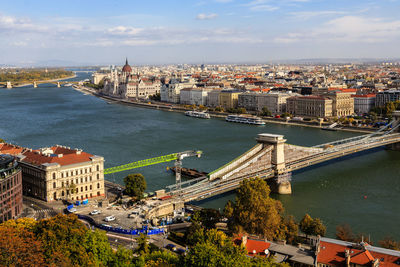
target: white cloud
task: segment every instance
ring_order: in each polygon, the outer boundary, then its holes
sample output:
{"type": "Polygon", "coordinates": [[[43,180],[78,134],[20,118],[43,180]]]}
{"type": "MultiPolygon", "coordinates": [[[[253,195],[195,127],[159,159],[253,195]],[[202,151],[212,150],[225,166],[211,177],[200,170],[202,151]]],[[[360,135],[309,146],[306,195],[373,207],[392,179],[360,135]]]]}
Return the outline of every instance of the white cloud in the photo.
{"type": "Polygon", "coordinates": [[[143,31],[143,29],[142,28],[138,28],[122,26],[116,26],[118,27],[109,28],[107,31],[108,33],[118,35],[136,35],[143,31]]]}
{"type": "Polygon", "coordinates": [[[358,16],[345,16],[330,20],[319,27],[310,30],[306,32],[305,31],[287,34],[283,36],[276,37],[273,41],[280,43],[289,43],[309,41],[310,42],[321,42],[332,41],[345,43],[354,42],[364,43],[366,42],[371,43],[386,42],[400,37],[400,20],[389,21],[379,18],[369,18],[358,16]]]}
{"type": "Polygon", "coordinates": [[[201,13],[197,15],[196,18],[196,19],[201,20],[209,20],[214,19],[218,17],[218,14],[214,13],[209,14],[201,13]]]}
{"type": "Polygon", "coordinates": [[[344,11],[339,11],[327,10],[325,11],[308,11],[294,12],[288,13],[292,16],[297,19],[306,20],[317,17],[325,16],[340,15],[344,15],[349,13],[344,11]]]}

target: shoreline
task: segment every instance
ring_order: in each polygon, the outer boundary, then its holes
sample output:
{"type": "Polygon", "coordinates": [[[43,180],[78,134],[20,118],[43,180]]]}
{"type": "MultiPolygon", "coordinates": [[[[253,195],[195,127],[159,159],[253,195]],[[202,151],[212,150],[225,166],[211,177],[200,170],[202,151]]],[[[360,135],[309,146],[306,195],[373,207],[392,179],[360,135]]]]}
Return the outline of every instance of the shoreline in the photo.
{"type": "MultiPolygon", "coordinates": [[[[183,113],[193,109],[187,109],[182,107],[174,106],[173,104],[155,103],[135,102],[127,100],[99,94],[93,89],[86,87],[73,85],[75,86],[71,86],[76,90],[86,94],[90,94],[110,102],[107,103],[118,103],[128,105],[136,106],[146,108],[162,110],[166,111],[183,113]]],[[[292,126],[309,127],[323,130],[319,125],[314,124],[305,122],[287,122],[283,120],[279,120],[271,118],[262,117],[262,119],[268,123],[278,124],[292,126]]],[[[376,131],[378,129],[370,128],[366,128],[360,129],[355,127],[353,128],[348,127],[346,128],[335,128],[336,131],[342,131],[362,133],[371,133],[376,131]]],[[[230,114],[226,113],[219,113],[209,112],[210,116],[214,118],[224,118],[230,114]]],[[[326,124],[322,127],[328,126],[330,124],[326,124]]],[[[341,127],[346,127],[345,125],[341,127]]]]}
{"type": "MultiPolygon", "coordinates": [[[[50,82],[49,83],[53,82],[62,81],[68,79],[76,78],[77,76],[75,72],[74,75],[67,77],[55,79],[49,80],[34,81],[38,83],[46,83],[50,82]]],[[[33,85],[33,81],[29,83],[26,83],[18,85],[12,86],[14,88],[18,88],[26,86],[33,85]]]]}

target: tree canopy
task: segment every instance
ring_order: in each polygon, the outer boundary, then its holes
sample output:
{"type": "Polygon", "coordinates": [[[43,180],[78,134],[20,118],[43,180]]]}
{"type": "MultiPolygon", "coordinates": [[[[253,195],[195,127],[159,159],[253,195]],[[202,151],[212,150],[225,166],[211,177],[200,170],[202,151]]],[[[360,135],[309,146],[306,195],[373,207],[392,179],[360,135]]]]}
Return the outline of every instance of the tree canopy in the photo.
{"type": "Polygon", "coordinates": [[[309,214],[305,214],[305,215],[299,224],[301,231],[307,235],[316,235],[325,236],[326,232],[326,227],[320,219],[318,218],[313,219],[309,214]]]}
{"type": "Polygon", "coordinates": [[[225,215],[229,218],[228,226],[232,232],[237,233],[246,232],[252,234],[260,235],[270,240],[285,239],[289,235],[297,235],[297,229],[296,224],[292,218],[285,219],[283,215],[284,209],[280,201],[270,198],[270,188],[264,180],[259,178],[254,178],[242,181],[236,195],[235,203],[228,202],[224,210],[225,215]]]}
{"type": "Polygon", "coordinates": [[[133,197],[136,197],[136,199],[141,199],[143,198],[143,194],[147,187],[147,185],[145,179],[143,175],[139,173],[135,173],[137,174],[130,174],[124,178],[125,188],[125,192],[129,195],[133,197]]]}

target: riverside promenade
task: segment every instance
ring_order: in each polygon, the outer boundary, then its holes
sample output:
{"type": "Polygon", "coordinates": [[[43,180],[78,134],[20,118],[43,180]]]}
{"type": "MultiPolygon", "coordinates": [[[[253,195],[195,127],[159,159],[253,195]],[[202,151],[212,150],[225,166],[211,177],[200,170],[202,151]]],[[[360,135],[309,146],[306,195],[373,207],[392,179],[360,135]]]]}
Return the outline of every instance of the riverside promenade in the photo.
{"type": "MultiPolygon", "coordinates": [[[[184,112],[192,110],[178,105],[170,104],[161,102],[151,101],[144,102],[122,99],[100,94],[94,89],[83,86],[74,85],[73,88],[76,90],[86,94],[90,94],[97,97],[101,98],[105,100],[109,103],[118,103],[122,104],[154,109],[184,113],[184,112]]],[[[299,126],[305,127],[316,128],[320,129],[330,125],[329,123],[323,123],[322,126],[318,125],[314,122],[287,121],[284,119],[280,119],[268,117],[261,117],[267,123],[271,123],[284,125],[299,126]]],[[[377,130],[376,129],[367,127],[341,126],[341,128],[335,128],[336,130],[341,131],[353,132],[366,133],[371,133],[377,130]]],[[[230,113],[216,112],[208,112],[211,117],[218,118],[224,118],[230,113]]]]}

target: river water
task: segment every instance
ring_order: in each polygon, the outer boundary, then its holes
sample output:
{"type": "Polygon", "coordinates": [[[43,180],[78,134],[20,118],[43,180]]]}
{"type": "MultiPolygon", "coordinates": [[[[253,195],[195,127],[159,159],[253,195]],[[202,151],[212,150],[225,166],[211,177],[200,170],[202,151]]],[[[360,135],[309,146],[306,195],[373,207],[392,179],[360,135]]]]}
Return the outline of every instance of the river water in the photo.
{"type": "MultiPolygon", "coordinates": [[[[37,148],[59,144],[82,149],[90,153],[105,156],[105,168],[157,156],[193,149],[198,149],[204,152],[202,158],[186,158],[183,163],[184,167],[196,168],[203,171],[212,171],[246,151],[256,143],[255,139],[258,133],[271,133],[284,135],[288,143],[309,146],[357,135],[357,133],[323,131],[319,129],[271,124],[264,126],[256,126],[228,123],[221,119],[204,120],[187,117],[180,113],[148,109],[116,104],[109,104],[104,100],[78,92],[69,87],[58,88],[52,85],[41,84],[37,89],[30,86],[10,90],[0,89],[0,106],[2,121],[0,125],[0,137],[12,143],[33,148],[37,148]]],[[[364,233],[376,241],[390,235],[400,240],[400,152],[378,149],[371,152],[331,162],[293,174],[292,181],[293,194],[287,196],[273,195],[283,202],[287,214],[292,214],[299,220],[306,212],[315,217],[320,217],[328,227],[328,235],[333,238],[337,224],[349,223],[355,231],[364,233]]],[[[172,166],[173,162],[133,170],[145,174],[149,192],[174,183],[174,176],[165,170],[167,166],[172,166]]],[[[196,203],[202,206],[222,209],[227,200],[234,200],[234,193],[229,193],[219,197],[196,203]]],[[[120,183],[130,171],[106,176],[108,180],[120,183]]],[[[75,80],[87,78],[89,74],[79,73],[75,80]]]]}

